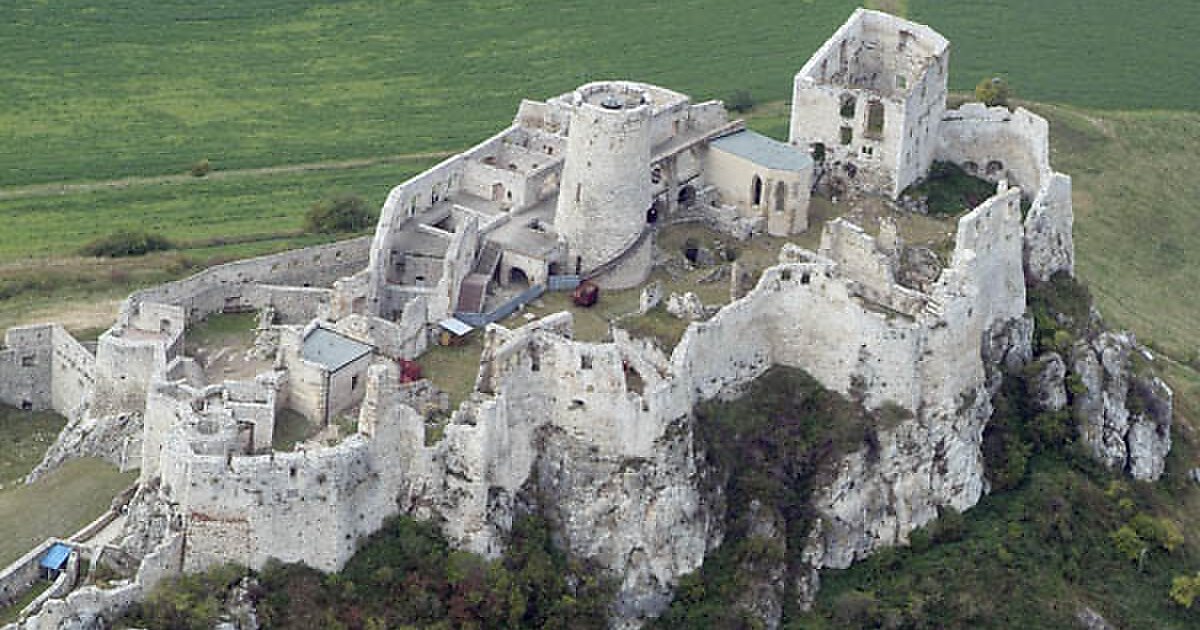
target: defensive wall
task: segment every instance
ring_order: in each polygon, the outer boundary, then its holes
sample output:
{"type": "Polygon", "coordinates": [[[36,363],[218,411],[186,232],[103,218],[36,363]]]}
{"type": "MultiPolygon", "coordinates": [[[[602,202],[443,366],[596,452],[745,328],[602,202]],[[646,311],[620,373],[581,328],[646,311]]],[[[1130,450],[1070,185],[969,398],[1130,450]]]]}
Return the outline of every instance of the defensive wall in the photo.
{"type": "Polygon", "coordinates": [[[19,408],[35,410],[53,410],[69,419],[78,416],[93,387],[96,366],[94,356],[61,326],[53,324],[11,328],[6,332],[3,345],[0,349],[0,402],[19,408]]]}

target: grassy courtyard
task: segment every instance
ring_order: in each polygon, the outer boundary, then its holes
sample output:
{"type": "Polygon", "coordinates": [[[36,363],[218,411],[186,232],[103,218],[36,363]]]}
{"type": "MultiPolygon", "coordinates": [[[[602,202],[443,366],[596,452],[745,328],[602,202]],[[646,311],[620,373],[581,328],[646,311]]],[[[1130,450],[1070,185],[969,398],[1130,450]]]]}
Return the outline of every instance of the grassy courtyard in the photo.
{"type": "Polygon", "coordinates": [[[71,461],[33,484],[11,486],[0,491],[0,558],[0,567],[18,558],[47,537],[55,536],[64,537],[70,535],[102,514],[108,507],[114,497],[136,479],[137,472],[122,473],[108,463],[93,459],[80,459],[71,461]]]}

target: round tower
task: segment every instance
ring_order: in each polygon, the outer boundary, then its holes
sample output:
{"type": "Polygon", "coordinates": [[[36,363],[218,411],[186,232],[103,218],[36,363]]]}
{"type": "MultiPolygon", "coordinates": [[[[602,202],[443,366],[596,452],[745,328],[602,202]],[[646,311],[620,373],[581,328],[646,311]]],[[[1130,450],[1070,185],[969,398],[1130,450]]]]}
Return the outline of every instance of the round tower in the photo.
{"type": "Polygon", "coordinates": [[[652,105],[647,91],[637,84],[608,82],[586,84],[571,95],[574,107],[570,120],[565,158],[555,216],[555,230],[568,244],[569,256],[566,267],[570,273],[588,274],[599,270],[598,281],[612,288],[633,286],[644,281],[650,272],[650,239],[642,234],[648,229],[647,212],[652,202],[650,173],[652,105]]]}

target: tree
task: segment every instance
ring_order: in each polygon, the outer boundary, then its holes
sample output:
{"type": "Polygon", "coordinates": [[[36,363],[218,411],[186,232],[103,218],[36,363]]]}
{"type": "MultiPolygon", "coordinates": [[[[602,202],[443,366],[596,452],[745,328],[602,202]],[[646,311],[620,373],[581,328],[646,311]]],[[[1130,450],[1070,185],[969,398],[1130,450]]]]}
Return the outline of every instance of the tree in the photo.
{"type": "Polygon", "coordinates": [[[326,234],[346,232],[354,232],[364,230],[375,222],[375,216],[367,207],[364,201],[356,195],[344,195],[323,200],[313,205],[305,216],[305,230],[309,232],[326,234]]]}
{"type": "Polygon", "coordinates": [[[1003,106],[1007,107],[1009,100],[1012,96],[1012,89],[1004,78],[997,76],[989,78],[985,78],[975,87],[975,98],[990,107],[995,106],[1003,106]]]}

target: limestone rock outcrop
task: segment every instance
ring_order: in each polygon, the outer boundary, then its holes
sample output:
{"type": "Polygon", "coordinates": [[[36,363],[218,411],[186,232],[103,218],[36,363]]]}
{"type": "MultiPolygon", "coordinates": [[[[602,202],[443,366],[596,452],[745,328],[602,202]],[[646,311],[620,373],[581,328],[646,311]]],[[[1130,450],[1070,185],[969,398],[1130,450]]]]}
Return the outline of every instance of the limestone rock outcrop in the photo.
{"type": "Polygon", "coordinates": [[[57,468],[69,460],[84,457],[100,458],[124,470],[137,467],[140,461],[143,427],[142,414],[132,413],[93,418],[83,415],[73,420],[62,430],[41,461],[25,478],[25,483],[31,483],[57,468]]]}
{"type": "Polygon", "coordinates": [[[1030,392],[1034,398],[1033,403],[1039,411],[1056,412],[1065,408],[1068,403],[1068,399],[1066,387],[1066,366],[1059,353],[1051,352],[1040,357],[1036,365],[1036,371],[1032,376],[1030,383],[1030,392]]]}
{"type": "Polygon", "coordinates": [[[701,476],[692,447],[690,422],[681,418],[675,431],[669,431],[658,444],[660,450],[648,459],[603,456],[561,430],[549,427],[542,432],[541,451],[535,464],[535,477],[539,494],[567,549],[580,557],[589,557],[619,576],[620,582],[614,612],[618,625],[638,626],[648,615],[656,614],[669,604],[674,586],[662,578],[688,573],[701,565],[706,552],[720,541],[721,530],[719,522],[701,489],[701,476]]]}
{"type": "Polygon", "coordinates": [[[1157,480],[1162,474],[1171,444],[1170,432],[1173,406],[1173,395],[1169,387],[1157,377],[1138,373],[1134,366],[1133,353],[1138,349],[1134,338],[1126,333],[1104,332],[1091,339],[1077,343],[1072,352],[1072,370],[1080,379],[1083,391],[1078,393],[1074,405],[1083,443],[1096,458],[1110,468],[1122,470],[1138,480],[1157,480]]]}

